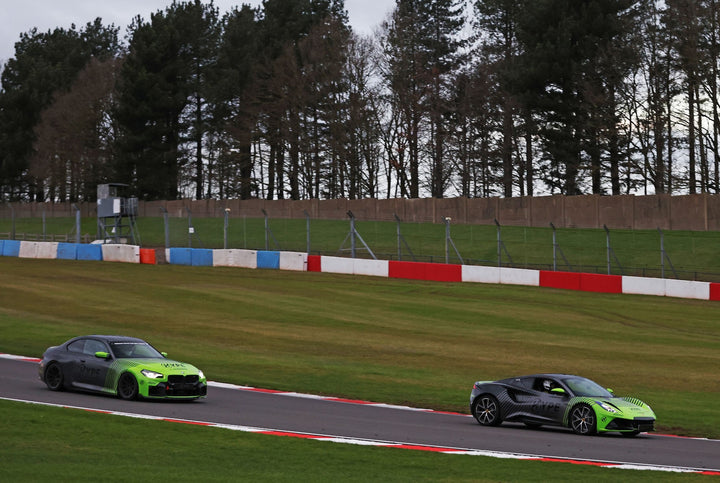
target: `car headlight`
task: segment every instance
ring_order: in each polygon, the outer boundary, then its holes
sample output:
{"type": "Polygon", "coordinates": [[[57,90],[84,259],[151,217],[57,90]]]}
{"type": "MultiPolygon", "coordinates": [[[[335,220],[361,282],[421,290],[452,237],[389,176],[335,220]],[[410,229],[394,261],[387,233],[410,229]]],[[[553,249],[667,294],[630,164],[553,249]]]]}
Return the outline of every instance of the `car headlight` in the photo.
{"type": "Polygon", "coordinates": [[[619,411],[618,409],[611,405],[607,403],[599,401],[596,401],[599,406],[606,411],[610,413],[618,413],[619,411]]]}
{"type": "Polygon", "coordinates": [[[140,371],[142,372],[141,373],[148,378],[153,379],[159,379],[164,377],[163,374],[153,371],[145,369],[140,371]]]}
{"type": "Polygon", "coordinates": [[[204,373],[202,372],[204,371],[198,370],[198,373],[199,379],[204,379],[205,377],[204,373]]]}

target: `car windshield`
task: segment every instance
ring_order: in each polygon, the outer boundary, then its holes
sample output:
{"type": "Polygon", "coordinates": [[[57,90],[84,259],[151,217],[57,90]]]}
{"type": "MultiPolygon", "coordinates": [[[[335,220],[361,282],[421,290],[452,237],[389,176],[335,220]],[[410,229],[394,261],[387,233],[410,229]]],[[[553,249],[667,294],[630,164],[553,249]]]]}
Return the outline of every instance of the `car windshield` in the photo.
{"type": "Polygon", "coordinates": [[[601,386],[594,382],[588,379],[579,377],[563,378],[563,382],[576,396],[583,397],[614,397],[611,393],[601,386]]]}
{"type": "Polygon", "coordinates": [[[161,359],[165,357],[146,342],[113,342],[109,344],[116,358],[157,358],[161,359]]]}

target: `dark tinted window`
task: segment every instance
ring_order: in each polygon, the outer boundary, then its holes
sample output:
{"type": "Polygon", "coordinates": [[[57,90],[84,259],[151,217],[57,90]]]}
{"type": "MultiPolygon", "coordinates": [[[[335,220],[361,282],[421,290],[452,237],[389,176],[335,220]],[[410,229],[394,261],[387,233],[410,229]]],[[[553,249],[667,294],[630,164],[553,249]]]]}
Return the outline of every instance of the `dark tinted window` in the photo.
{"type": "Polygon", "coordinates": [[[97,352],[103,352],[108,351],[104,343],[100,341],[92,339],[87,339],[85,343],[84,353],[89,355],[93,355],[97,352]]]}
{"type": "Polygon", "coordinates": [[[579,377],[574,377],[572,378],[566,378],[562,380],[576,396],[587,397],[613,397],[611,393],[601,386],[594,382],[588,379],[579,377]]]}
{"type": "Polygon", "coordinates": [[[81,353],[83,353],[85,344],[85,339],[82,339],[74,341],[67,346],[69,351],[81,353]]]}
{"type": "Polygon", "coordinates": [[[140,343],[136,342],[112,342],[110,344],[114,355],[118,358],[157,358],[161,359],[165,357],[147,343],[143,342],[140,343]]]}

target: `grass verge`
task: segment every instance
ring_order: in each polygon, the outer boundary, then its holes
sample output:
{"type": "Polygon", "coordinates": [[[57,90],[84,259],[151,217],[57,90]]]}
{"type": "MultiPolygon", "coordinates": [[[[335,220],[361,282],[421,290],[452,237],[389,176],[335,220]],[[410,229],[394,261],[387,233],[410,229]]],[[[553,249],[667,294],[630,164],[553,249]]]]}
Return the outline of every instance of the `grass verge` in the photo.
{"type": "MultiPolygon", "coordinates": [[[[75,482],[93,476],[118,482],[157,481],[293,481],[451,481],[455,482],[516,481],[599,481],[619,478],[636,481],[658,481],[658,473],[531,461],[506,460],[476,456],[448,455],[388,448],[365,447],[236,432],[223,429],[191,426],[167,422],[140,420],[59,408],[38,406],[0,400],[0,411],[3,415],[3,463],[0,467],[0,480],[18,482],[33,481],[75,482]]],[[[663,481],[700,481],[701,475],[662,473],[663,481]]]]}
{"type": "Polygon", "coordinates": [[[578,373],[614,389],[617,395],[632,395],[647,401],[658,414],[660,431],[720,438],[720,413],[716,404],[720,391],[716,368],[720,366],[720,304],[704,301],[638,296],[583,293],[528,287],[438,283],[312,273],[171,266],[150,266],[96,262],[52,261],[0,258],[0,351],[33,356],[73,336],[90,333],[119,333],[145,338],[172,357],[199,365],[212,380],[269,388],[323,394],[456,411],[466,411],[472,382],[538,372],[578,373]]]}

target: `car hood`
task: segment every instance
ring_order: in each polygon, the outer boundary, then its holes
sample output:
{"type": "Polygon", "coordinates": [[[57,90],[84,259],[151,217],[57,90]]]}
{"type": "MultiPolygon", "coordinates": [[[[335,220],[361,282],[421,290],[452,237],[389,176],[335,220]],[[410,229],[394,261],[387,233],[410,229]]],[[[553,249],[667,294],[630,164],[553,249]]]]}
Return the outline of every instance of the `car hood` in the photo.
{"type": "Polygon", "coordinates": [[[147,369],[167,375],[170,374],[176,374],[180,375],[195,374],[199,374],[199,369],[193,365],[169,359],[163,359],[150,358],[146,359],[117,359],[122,363],[128,366],[135,367],[142,366],[143,369],[147,369]]]}
{"type": "Polygon", "coordinates": [[[655,417],[654,413],[650,407],[639,399],[627,397],[616,397],[608,398],[604,397],[602,398],[595,398],[596,401],[606,403],[616,408],[626,417],[655,417]]]}

